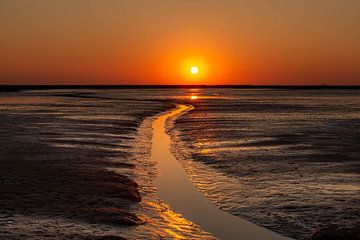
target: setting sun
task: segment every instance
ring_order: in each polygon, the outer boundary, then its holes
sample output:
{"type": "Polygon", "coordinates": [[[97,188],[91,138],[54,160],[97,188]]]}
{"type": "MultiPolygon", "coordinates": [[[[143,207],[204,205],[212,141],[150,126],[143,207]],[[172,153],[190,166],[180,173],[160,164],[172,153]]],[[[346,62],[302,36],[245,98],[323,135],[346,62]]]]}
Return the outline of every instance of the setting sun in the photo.
{"type": "Polygon", "coordinates": [[[202,239],[245,240],[360,240],[360,130],[360,84],[360,0],[106,0],[57,0],[0,0],[0,240],[15,239],[65,240],[70,239],[202,239]]]}
{"type": "Polygon", "coordinates": [[[180,59],[178,71],[183,81],[195,82],[198,83],[209,80],[210,72],[209,74],[210,65],[209,61],[210,57],[205,54],[201,57],[196,56],[188,57],[182,57],[176,56],[180,59]]]}
{"type": "Polygon", "coordinates": [[[192,66],[190,69],[191,74],[196,75],[199,73],[199,68],[196,66],[192,66]]]}

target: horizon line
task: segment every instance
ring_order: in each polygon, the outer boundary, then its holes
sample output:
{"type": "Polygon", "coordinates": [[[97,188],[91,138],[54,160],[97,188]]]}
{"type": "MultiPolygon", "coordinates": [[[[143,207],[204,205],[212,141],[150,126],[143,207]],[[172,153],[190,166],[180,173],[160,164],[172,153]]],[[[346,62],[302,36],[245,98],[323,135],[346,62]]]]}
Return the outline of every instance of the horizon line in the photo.
{"type": "Polygon", "coordinates": [[[140,89],[163,88],[183,88],[187,89],[192,88],[220,88],[257,89],[267,88],[274,89],[360,89],[360,85],[325,85],[327,84],[319,85],[250,85],[228,84],[221,85],[221,84],[210,85],[204,84],[119,84],[115,85],[111,84],[13,84],[4,84],[0,86],[0,92],[9,91],[34,90],[33,89],[45,90],[56,89],[84,89],[88,88],[93,89],[140,89]]]}

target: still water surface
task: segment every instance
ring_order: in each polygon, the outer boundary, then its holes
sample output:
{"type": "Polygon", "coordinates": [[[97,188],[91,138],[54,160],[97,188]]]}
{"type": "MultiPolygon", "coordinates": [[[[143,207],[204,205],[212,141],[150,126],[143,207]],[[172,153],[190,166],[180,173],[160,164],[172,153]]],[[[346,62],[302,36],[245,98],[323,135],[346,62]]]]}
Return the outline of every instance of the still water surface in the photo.
{"type": "Polygon", "coordinates": [[[203,228],[221,239],[248,240],[256,240],[260,239],[275,240],[281,240],[290,239],[279,235],[228,213],[219,209],[207,201],[203,194],[198,191],[189,179],[181,165],[170,152],[171,142],[170,136],[166,132],[166,121],[171,118],[187,111],[192,108],[184,105],[179,105],[177,109],[163,115],[156,119],[153,123],[152,153],[151,158],[158,163],[158,167],[160,172],[158,177],[155,182],[160,198],[169,204],[173,210],[181,214],[186,218],[198,224],[203,228]]]}

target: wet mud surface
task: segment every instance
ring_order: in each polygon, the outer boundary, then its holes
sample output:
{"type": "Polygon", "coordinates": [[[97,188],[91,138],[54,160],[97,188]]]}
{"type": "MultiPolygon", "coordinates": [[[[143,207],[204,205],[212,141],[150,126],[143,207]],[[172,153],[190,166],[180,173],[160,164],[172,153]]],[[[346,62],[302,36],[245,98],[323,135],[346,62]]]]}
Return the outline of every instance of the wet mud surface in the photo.
{"type": "Polygon", "coordinates": [[[0,239],[117,239],[214,239],[211,235],[173,211],[169,206],[158,198],[153,182],[158,173],[156,162],[150,161],[152,116],[174,108],[174,103],[191,104],[196,108],[178,118],[168,130],[172,137],[172,152],[182,163],[191,179],[200,191],[218,207],[255,223],[299,240],[307,239],[319,225],[336,224],[345,228],[353,228],[360,224],[360,131],[360,95],[358,90],[277,90],[209,89],[85,90],[69,90],[56,90],[0,93],[0,239]]]}
{"type": "Polygon", "coordinates": [[[298,239],[307,239],[318,226],[334,224],[344,227],[357,228],[360,222],[360,90],[314,90],[310,91],[292,90],[193,90],[191,94],[199,98],[191,103],[196,107],[191,112],[178,118],[172,131],[173,139],[173,151],[182,162],[192,179],[205,195],[221,208],[285,235],[298,239]]]}
{"type": "Polygon", "coordinates": [[[145,118],[171,108],[172,105],[163,103],[129,100],[105,98],[91,93],[74,92],[38,93],[4,93],[0,97],[0,239],[96,239],[113,233],[120,237],[129,227],[144,224],[144,219],[138,216],[136,207],[142,200],[138,185],[134,180],[135,163],[132,147],[137,136],[137,129],[145,118]],[[111,169],[118,169],[117,173],[111,169]]]}

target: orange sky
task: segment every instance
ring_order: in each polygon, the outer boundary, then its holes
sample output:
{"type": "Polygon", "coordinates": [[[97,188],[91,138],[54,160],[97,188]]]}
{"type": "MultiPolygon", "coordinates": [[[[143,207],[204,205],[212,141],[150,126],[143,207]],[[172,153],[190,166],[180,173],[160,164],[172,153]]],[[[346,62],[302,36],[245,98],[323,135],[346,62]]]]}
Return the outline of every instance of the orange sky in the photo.
{"type": "Polygon", "coordinates": [[[307,0],[299,1],[277,0],[89,0],[1,0],[0,8],[0,84],[255,84],[317,84],[360,85],[360,0],[307,0]],[[190,65],[199,65],[200,71],[198,77],[193,77],[188,73],[190,65]]]}

